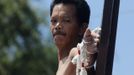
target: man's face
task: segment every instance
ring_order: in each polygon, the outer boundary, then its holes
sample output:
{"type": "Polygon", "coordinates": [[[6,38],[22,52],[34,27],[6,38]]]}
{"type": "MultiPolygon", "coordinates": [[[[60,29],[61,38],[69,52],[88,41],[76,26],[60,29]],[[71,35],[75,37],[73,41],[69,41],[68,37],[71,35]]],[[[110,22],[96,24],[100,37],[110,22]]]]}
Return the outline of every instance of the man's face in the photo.
{"type": "Polygon", "coordinates": [[[53,11],[51,17],[51,26],[50,24],[51,31],[53,35],[53,39],[57,47],[63,49],[67,47],[71,47],[69,46],[74,45],[75,42],[76,44],[76,40],[78,37],[79,31],[80,31],[76,17],[76,13],[75,6],[74,6],[70,4],[64,5],[66,4],[58,4],[54,6],[53,11]]]}

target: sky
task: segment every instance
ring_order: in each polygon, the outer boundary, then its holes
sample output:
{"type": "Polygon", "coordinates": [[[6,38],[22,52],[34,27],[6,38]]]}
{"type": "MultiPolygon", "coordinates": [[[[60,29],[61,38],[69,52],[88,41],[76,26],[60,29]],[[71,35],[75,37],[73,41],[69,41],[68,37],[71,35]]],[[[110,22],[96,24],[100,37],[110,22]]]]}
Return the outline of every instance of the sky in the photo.
{"type": "MultiPolygon", "coordinates": [[[[118,23],[117,34],[116,41],[115,52],[113,68],[113,74],[111,75],[134,75],[134,43],[133,45],[134,41],[134,0],[120,0],[120,7],[118,19],[118,23]]],[[[101,25],[101,23],[103,7],[104,0],[86,0],[90,6],[91,10],[91,16],[90,21],[89,28],[94,29],[96,27],[101,25]]],[[[50,7],[51,0],[29,0],[32,2],[30,2],[32,6],[33,7],[34,7],[40,10],[49,10],[49,5],[50,7]]],[[[46,32],[50,30],[48,29],[42,29],[42,33],[46,33],[46,32]]],[[[46,34],[42,34],[44,35],[46,34]]],[[[49,17],[48,18],[49,20],[49,17]]]]}

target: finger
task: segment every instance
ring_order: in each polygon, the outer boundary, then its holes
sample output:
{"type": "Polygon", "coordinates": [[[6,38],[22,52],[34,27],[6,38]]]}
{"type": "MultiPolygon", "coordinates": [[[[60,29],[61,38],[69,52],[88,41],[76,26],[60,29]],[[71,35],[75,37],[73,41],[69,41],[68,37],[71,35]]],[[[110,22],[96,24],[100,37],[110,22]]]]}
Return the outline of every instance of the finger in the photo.
{"type": "Polygon", "coordinates": [[[88,37],[91,36],[91,32],[90,29],[87,28],[84,34],[84,37],[88,37]]]}
{"type": "Polygon", "coordinates": [[[93,37],[94,38],[99,38],[100,36],[100,35],[94,32],[91,32],[91,34],[93,37]]]}
{"type": "Polygon", "coordinates": [[[94,39],[95,43],[98,43],[100,41],[98,40],[100,39],[96,38],[94,39]]]}

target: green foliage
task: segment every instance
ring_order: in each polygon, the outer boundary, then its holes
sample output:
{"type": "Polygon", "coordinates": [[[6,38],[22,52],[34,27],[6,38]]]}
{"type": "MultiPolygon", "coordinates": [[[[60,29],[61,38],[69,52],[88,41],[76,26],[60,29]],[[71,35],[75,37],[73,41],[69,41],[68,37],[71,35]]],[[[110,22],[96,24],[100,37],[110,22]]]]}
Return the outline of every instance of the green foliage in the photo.
{"type": "Polygon", "coordinates": [[[33,11],[31,10],[27,4],[26,0],[0,0],[0,75],[55,75],[55,72],[57,68],[57,59],[56,54],[55,47],[48,44],[48,46],[45,45],[45,47],[41,42],[41,37],[40,33],[38,29],[39,22],[37,17],[33,11]]]}

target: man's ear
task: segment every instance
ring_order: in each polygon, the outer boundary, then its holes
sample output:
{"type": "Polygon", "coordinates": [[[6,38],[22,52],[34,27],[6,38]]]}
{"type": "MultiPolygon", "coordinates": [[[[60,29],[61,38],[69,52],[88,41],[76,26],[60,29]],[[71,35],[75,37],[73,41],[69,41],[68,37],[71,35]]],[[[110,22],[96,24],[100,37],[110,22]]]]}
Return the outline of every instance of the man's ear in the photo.
{"type": "Polygon", "coordinates": [[[80,31],[79,35],[84,35],[85,32],[88,26],[88,24],[87,23],[83,23],[81,29],[80,27],[80,31]]]}

